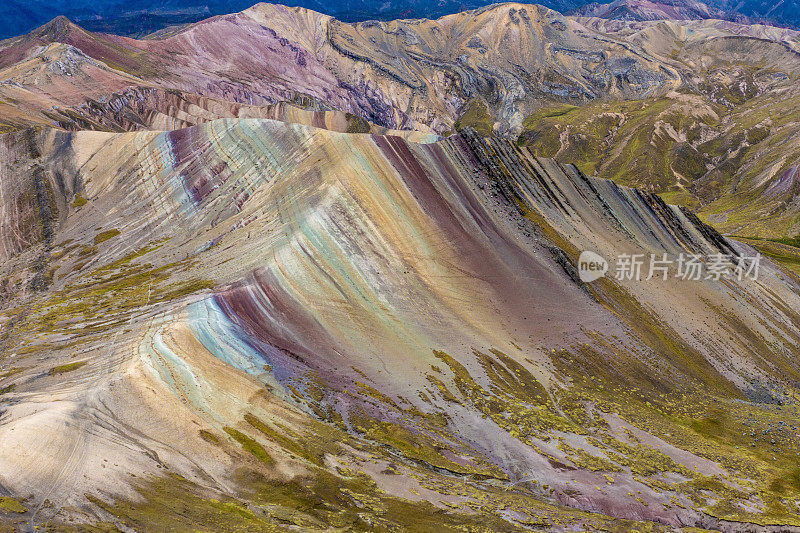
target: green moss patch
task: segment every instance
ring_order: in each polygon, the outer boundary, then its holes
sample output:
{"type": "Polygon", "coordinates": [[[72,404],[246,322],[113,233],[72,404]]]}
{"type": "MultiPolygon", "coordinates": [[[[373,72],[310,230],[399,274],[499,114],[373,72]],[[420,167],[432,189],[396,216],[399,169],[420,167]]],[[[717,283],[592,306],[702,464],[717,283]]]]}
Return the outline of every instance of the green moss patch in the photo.
{"type": "Polygon", "coordinates": [[[105,231],[98,234],[94,237],[94,243],[99,244],[117,236],[121,233],[118,229],[113,229],[111,230],[105,231]]]}
{"type": "Polygon", "coordinates": [[[455,129],[459,131],[466,128],[473,128],[477,134],[483,137],[490,137],[493,133],[493,126],[495,121],[490,112],[485,102],[479,99],[473,99],[467,105],[461,116],[455,124],[455,129]]]}
{"type": "Polygon", "coordinates": [[[244,419],[252,426],[271,440],[277,443],[284,449],[319,466],[322,466],[322,454],[317,450],[310,449],[298,442],[288,436],[289,430],[281,427],[281,431],[274,429],[251,413],[246,413],[244,419]]]}
{"type": "Polygon", "coordinates": [[[0,511],[3,511],[20,514],[28,512],[28,508],[26,507],[16,499],[9,497],[0,497],[0,511]]]}
{"type": "Polygon", "coordinates": [[[74,198],[73,204],[72,204],[74,208],[78,208],[83,206],[84,205],[88,202],[80,193],[77,193],[74,198]]]}
{"type": "Polygon", "coordinates": [[[262,462],[268,465],[274,465],[275,461],[264,448],[261,444],[251,437],[231,427],[227,426],[222,429],[227,433],[245,449],[262,462]]]}
{"type": "Polygon", "coordinates": [[[75,370],[80,368],[85,365],[88,361],[78,361],[80,362],[75,362],[57,366],[50,369],[49,374],[52,375],[61,375],[75,370]]]}

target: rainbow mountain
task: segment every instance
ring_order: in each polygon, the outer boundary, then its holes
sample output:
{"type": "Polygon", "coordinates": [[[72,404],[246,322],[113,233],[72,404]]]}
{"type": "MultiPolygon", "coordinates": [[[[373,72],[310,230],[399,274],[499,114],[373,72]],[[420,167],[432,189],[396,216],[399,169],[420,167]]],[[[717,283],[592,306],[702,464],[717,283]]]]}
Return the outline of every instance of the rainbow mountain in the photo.
{"type": "MultiPolygon", "coordinates": [[[[725,236],[684,206],[669,205],[659,194],[589,175],[576,165],[536,154],[536,146],[496,132],[487,136],[448,110],[453,97],[431,91],[437,78],[404,60],[384,65],[358,57],[355,29],[311,12],[261,5],[246,15],[224,17],[153,42],[90,34],[61,20],[29,37],[6,42],[1,53],[3,112],[8,128],[0,142],[0,527],[12,530],[414,531],[635,530],[789,531],[800,528],[797,395],[800,378],[800,283],[790,261],[762,257],[758,276],[630,279],[612,275],[583,282],[579,257],[587,250],[610,260],[626,256],[725,256],[733,268],[759,253],[748,241],[725,236]],[[337,53],[328,39],[304,40],[305,29],[323,24],[341,39],[337,53]],[[232,36],[255,34],[264,40],[250,50],[232,36]],[[230,28],[229,39],[211,38],[221,28],[230,28]],[[182,52],[190,44],[206,55],[182,52]]],[[[601,61],[633,61],[654,85],[622,82],[607,90],[647,101],[641,90],[676,91],[681,82],[651,60],[619,46],[601,61]]],[[[534,14],[506,4],[498,12],[519,20],[498,43],[517,35],[529,50],[538,50],[520,30],[534,14]]],[[[440,27],[490,23],[489,10],[438,21],[440,27]]],[[[565,30],[578,45],[586,38],[571,19],[559,19],[565,30]]],[[[569,61],[546,68],[572,70],[587,80],[591,73],[569,61]]],[[[405,22],[394,25],[395,39],[412,39],[405,22]]],[[[542,39],[542,54],[553,53],[553,42],[542,39]]]]}

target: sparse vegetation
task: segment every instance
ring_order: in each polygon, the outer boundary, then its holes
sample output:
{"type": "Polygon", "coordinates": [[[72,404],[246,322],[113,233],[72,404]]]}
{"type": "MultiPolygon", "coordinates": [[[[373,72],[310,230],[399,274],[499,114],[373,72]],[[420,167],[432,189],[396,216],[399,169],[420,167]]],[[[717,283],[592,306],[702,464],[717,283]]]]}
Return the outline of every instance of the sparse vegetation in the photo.
{"type": "Polygon", "coordinates": [[[275,461],[264,448],[261,444],[251,437],[231,427],[226,426],[222,429],[231,436],[235,440],[246,450],[262,462],[271,466],[275,461]]]}
{"type": "Polygon", "coordinates": [[[50,369],[49,374],[52,375],[61,375],[78,369],[85,365],[88,361],[79,361],[57,366],[50,369]]]}
{"type": "Polygon", "coordinates": [[[78,208],[84,206],[87,202],[87,201],[80,193],[76,193],[74,198],[73,205],[74,208],[78,208]]]}
{"type": "Polygon", "coordinates": [[[488,137],[493,135],[493,131],[494,119],[490,113],[486,103],[480,99],[472,99],[466,106],[461,116],[455,124],[455,129],[459,131],[465,128],[473,128],[477,134],[483,137],[488,137]]]}
{"type": "Polygon", "coordinates": [[[28,512],[28,508],[26,507],[16,499],[9,497],[0,497],[0,512],[4,511],[14,513],[20,514],[28,512]]]}
{"type": "Polygon", "coordinates": [[[120,231],[117,229],[111,229],[97,234],[94,238],[94,244],[98,244],[102,243],[119,235],[120,231]]]}

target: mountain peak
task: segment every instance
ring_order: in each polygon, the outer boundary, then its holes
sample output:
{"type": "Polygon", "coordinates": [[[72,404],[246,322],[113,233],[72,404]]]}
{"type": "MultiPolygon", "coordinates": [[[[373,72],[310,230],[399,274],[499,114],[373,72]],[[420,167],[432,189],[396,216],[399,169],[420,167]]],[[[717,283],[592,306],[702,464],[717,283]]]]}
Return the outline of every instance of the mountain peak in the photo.
{"type": "Polygon", "coordinates": [[[47,23],[29,33],[29,36],[55,41],[59,41],[63,39],[75,30],[79,30],[81,28],[64,15],[59,15],[47,23]]]}

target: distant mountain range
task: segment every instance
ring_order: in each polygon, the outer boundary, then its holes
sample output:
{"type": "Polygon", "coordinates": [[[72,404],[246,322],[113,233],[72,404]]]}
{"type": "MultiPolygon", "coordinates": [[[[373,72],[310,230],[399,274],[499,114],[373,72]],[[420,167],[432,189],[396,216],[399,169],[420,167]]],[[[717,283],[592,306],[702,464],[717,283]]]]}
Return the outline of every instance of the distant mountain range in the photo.
{"type": "Polygon", "coordinates": [[[745,22],[747,18],[737,13],[728,12],[711,7],[706,4],[690,0],[668,0],[661,2],[653,2],[646,0],[615,0],[610,3],[590,3],[576,10],[575,13],[582,16],[631,21],[676,20],[730,19],[745,22]]]}
{"type": "MultiPolygon", "coordinates": [[[[52,0],[6,0],[0,8],[0,38],[20,35],[45,23],[58,15],[64,15],[89,30],[130,36],[143,36],[170,26],[192,23],[213,16],[240,11],[252,5],[252,0],[52,0]]],[[[715,18],[743,22],[760,22],[795,27],[800,26],[800,5],[796,2],[766,2],[759,0],[711,0],[706,4],[692,0],[616,0],[607,4],[577,0],[541,0],[540,4],[563,13],[623,20],[658,20],[667,19],[686,20],[715,18]]],[[[342,21],[389,20],[400,18],[434,18],[491,4],[489,0],[389,0],[379,3],[368,0],[335,0],[329,3],[318,0],[285,1],[288,6],[305,7],[334,16],[342,21]]]]}
{"type": "Polygon", "coordinates": [[[777,2],[773,3],[753,1],[710,0],[706,3],[693,0],[664,0],[660,1],[638,0],[615,0],[609,3],[587,3],[574,9],[573,14],[611,19],[635,21],[658,20],[686,20],[719,19],[745,23],[763,23],[793,27],[800,25],[800,6],[795,2],[777,2]]]}

